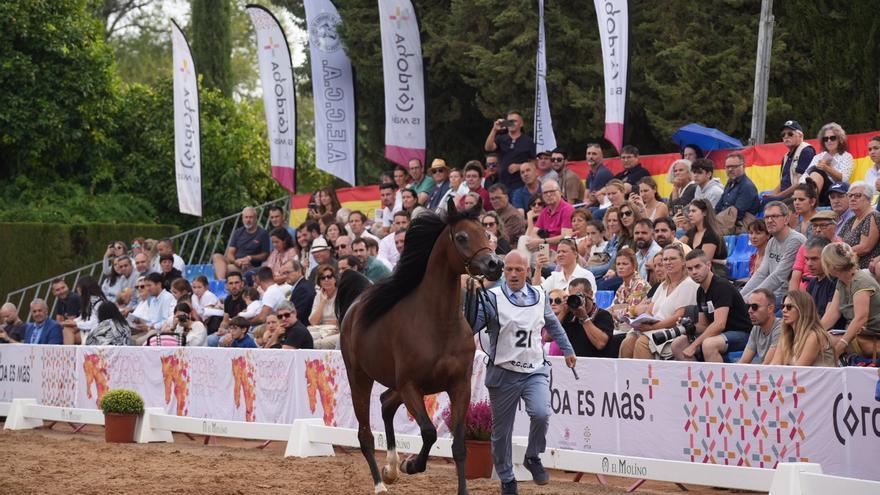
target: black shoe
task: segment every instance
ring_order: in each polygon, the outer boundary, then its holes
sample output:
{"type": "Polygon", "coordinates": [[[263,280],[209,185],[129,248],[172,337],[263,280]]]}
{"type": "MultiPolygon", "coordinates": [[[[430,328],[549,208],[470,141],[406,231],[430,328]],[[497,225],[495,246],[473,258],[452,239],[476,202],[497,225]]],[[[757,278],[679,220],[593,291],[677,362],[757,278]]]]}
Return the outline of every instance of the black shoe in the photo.
{"type": "Polygon", "coordinates": [[[501,495],[518,495],[517,484],[517,480],[513,480],[509,482],[501,482],[501,495]]]}
{"type": "Polygon", "coordinates": [[[536,457],[526,457],[523,464],[526,469],[532,474],[534,482],[539,485],[546,485],[549,481],[549,475],[542,464],[540,458],[536,457]]]}

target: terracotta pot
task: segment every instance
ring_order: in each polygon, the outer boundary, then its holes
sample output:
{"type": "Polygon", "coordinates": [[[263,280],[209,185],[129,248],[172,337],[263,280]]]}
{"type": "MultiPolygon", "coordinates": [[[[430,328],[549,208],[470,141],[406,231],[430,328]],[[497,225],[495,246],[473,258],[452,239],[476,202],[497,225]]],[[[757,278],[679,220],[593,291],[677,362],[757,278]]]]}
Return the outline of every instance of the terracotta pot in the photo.
{"type": "Polygon", "coordinates": [[[467,453],[464,468],[466,479],[489,478],[492,476],[493,464],[490,441],[472,440],[465,440],[465,444],[467,453]]]}
{"type": "Polygon", "coordinates": [[[110,443],[133,443],[136,423],[138,415],[134,414],[127,414],[105,413],[105,442],[110,443]]]}

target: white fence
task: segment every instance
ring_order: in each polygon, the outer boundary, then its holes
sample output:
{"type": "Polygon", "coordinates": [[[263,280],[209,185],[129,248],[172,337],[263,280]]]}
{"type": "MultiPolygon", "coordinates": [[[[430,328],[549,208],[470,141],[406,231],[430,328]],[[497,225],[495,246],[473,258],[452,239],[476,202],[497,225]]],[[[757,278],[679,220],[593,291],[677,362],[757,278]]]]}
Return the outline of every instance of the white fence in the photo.
{"type": "MultiPolygon", "coordinates": [[[[541,458],[547,468],[649,480],[770,492],[770,495],[825,495],[836,492],[852,495],[875,495],[880,493],[880,482],[824,475],[818,463],[780,463],[775,470],[611,455],[562,449],[549,449],[541,458]]],[[[138,421],[135,436],[137,443],[173,442],[172,432],[223,437],[287,442],[285,457],[334,456],[333,446],[359,447],[356,429],[325,426],[321,419],[299,419],[291,425],[203,419],[170,415],[160,408],[147,408],[138,421]]],[[[38,405],[35,399],[14,399],[12,403],[0,403],[0,416],[7,415],[4,430],[23,430],[41,427],[44,421],[104,425],[103,413],[97,410],[46,406],[38,405]]],[[[397,447],[400,453],[417,453],[422,447],[421,437],[413,435],[396,435],[397,447]]],[[[451,438],[439,438],[432,448],[431,456],[451,458],[451,438]]],[[[513,459],[522,458],[526,447],[524,437],[514,437],[513,459]]],[[[377,450],[386,450],[385,432],[374,432],[377,450]]],[[[517,465],[516,473],[519,480],[530,480],[528,471],[517,465]]]]}

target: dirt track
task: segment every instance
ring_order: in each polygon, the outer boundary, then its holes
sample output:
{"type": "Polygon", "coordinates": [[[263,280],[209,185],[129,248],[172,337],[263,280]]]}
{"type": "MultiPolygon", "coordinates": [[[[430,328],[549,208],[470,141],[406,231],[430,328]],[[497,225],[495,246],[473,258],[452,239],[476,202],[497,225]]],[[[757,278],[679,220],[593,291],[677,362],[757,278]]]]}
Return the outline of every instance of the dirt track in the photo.
{"type": "MultiPolygon", "coordinates": [[[[300,495],[319,494],[373,494],[372,486],[365,461],[357,450],[349,453],[339,450],[335,458],[283,459],[283,443],[273,443],[264,450],[256,449],[260,442],[222,439],[206,447],[200,438],[193,440],[176,434],[174,444],[124,445],[103,443],[103,429],[91,427],[74,436],[67,425],[57,425],[53,431],[44,429],[21,432],[0,431],[0,465],[4,474],[0,477],[0,493],[30,494],[57,493],[86,494],[135,493],[216,494],[287,493],[300,495]]],[[[413,476],[404,476],[389,488],[391,494],[439,494],[455,493],[456,486],[454,466],[441,459],[432,459],[427,473],[413,476]]],[[[632,480],[609,478],[612,486],[603,487],[587,474],[579,484],[570,482],[574,475],[553,471],[550,485],[538,487],[529,482],[520,483],[520,494],[622,494],[632,480]]],[[[472,480],[467,484],[471,494],[494,494],[499,492],[499,483],[489,480],[472,480]]],[[[637,494],[680,493],[674,485],[667,483],[646,483],[637,494]]],[[[720,494],[729,492],[697,487],[689,493],[720,494]]]]}

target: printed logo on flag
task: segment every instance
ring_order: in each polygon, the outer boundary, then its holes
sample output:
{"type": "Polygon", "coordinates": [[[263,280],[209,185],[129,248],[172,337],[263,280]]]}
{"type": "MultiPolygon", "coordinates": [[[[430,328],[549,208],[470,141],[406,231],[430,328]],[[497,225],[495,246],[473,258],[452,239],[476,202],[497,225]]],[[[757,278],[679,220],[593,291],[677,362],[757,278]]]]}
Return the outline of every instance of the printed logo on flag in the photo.
{"type": "Polygon", "coordinates": [[[409,8],[404,8],[402,12],[400,6],[395,6],[395,12],[389,16],[389,20],[393,21],[396,25],[397,28],[400,28],[404,22],[408,21],[412,17],[409,8]]]}
{"type": "Polygon", "coordinates": [[[335,28],[342,21],[336,13],[322,12],[315,17],[313,21],[309,24],[310,42],[314,43],[320,52],[329,53],[335,52],[341,48],[341,42],[335,28]]]}

